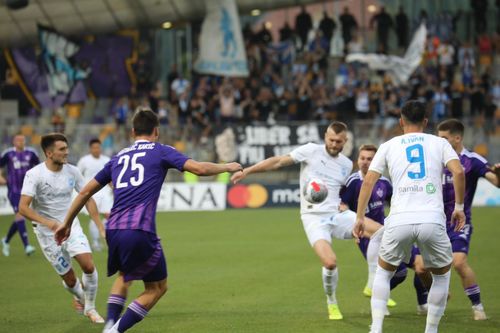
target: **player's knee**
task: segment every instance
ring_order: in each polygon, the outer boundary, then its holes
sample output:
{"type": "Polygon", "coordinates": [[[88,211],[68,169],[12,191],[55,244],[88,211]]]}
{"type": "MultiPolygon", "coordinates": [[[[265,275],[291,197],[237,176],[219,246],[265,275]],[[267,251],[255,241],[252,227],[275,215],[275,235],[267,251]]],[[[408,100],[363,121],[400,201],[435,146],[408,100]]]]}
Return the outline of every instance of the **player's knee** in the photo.
{"type": "Polygon", "coordinates": [[[456,271],[460,274],[463,272],[465,272],[468,268],[469,267],[466,259],[459,259],[453,261],[453,265],[456,271]]]}
{"type": "Polygon", "coordinates": [[[330,270],[334,270],[335,269],[337,265],[336,264],[336,260],[332,258],[328,258],[323,260],[323,266],[328,269],[330,270]]]}
{"type": "Polygon", "coordinates": [[[90,263],[85,263],[81,265],[81,270],[82,268],[83,273],[88,274],[92,274],[95,270],[96,269],[94,264],[92,263],[94,262],[88,262],[90,263]]]}

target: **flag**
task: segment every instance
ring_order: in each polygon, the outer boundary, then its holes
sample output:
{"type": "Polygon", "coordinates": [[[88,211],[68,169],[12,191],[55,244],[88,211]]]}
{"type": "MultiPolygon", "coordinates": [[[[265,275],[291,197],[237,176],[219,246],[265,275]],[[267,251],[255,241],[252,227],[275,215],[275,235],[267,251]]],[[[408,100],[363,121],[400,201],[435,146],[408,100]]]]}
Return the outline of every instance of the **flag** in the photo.
{"type": "Polygon", "coordinates": [[[363,54],[361,53],[351,54],[346,57],[346,61],[349,62],[359,61],[367,64],[371,70],[383,70],[388,71],[395,80],[395,84],[405,84],[421,62],[422,56],[425,50],[425,44],[427,32],[425,24],[421,24],[415,33],[411,42],[403,58],[401,57],[392,55],[370,54],[363,54]]]}
{"type": "Polygon", "coordinates": [[[236,4],[234,0],[213,0],[209,1],[205,1],[207,12],[202,27],[200,38],[200,49],[199,56],[194,66],[195,70],[199,73],[238,77],[247,77],[249,74],[247,61],[236,4]]]}

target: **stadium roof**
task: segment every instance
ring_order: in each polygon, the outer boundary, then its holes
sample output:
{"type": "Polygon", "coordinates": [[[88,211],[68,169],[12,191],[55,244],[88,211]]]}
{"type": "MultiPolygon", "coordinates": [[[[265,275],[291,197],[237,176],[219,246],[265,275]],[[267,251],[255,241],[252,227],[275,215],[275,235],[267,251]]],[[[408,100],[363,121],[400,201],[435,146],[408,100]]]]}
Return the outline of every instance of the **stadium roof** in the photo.
{"type": "MultiPolygon", "coordinates": [[[[204,0],[30,0],[27,7],[15,10],[7,8],[5,0],[0,2],[0,46],[7,46],[17,45],[30,43],[36,40],[37,32],[37,24],[48,26],[68,35],[76,35],[105,33],[127,28],[160,26],[165,21],[179,22],[203,18],[205,10],[204,0]]],[[[317,0],[236,0],[240,14],[250,13],[253,9],[265,10],[318,2],[317,0]]]]}

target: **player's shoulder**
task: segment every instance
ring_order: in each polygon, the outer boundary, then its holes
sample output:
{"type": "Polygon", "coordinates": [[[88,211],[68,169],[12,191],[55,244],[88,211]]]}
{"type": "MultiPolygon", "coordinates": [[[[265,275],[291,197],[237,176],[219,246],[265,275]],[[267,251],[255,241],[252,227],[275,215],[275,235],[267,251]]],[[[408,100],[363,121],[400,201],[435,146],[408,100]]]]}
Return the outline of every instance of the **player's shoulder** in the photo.
{"type": "Polygon", "coordinates": [[[45,166],[45,162],[42,162],[33,167],[26,172],[26,176],[37,177],[41,176],[43,173],[47,171],[46,167],[45,166]]]}
{"type": "Polygon", "coordinates": [[[479,154],[475,152],[470,151],[464,148],[461,153],[460,155],[472,160],[476,160],[484,164],[487,164],[488,162],[484,157],[479,154]]]}
{"type": "Polygon", "coordinates": [[[339,153],[338,156],[339,163],[340,163],[345,166],[350,167],[352,168],[353,164],[352,160],[343,154],[341,153],[339,153]]]}
{"type": "Polygon", "coordinates": [[[383,176],[382,175],[379,179],[379,181],[380,181],[387,184],[392,186],[390,179],[387,178],[383,176]]]}
{"type": "Polygon", "coordinates": [[[28,146],[29,147],[25,147],[25,151],[29,152],[37,156],[38,156],[38,151],[32,147],[28,146]]]}
{"type": "Polygon", "coordinates": [[[347,179],[346,182],[346,186],[348,187],[353,184],[362,180],[360,174],[359,176],[359,172],[354,172],[356,173],[352,173],[347,179]]]}
{"type": "Polygon", "coordinates": [[[14,147],[10,147],[5,149],[1,152],[0,156],[3,156],[10,153],[15,151],[15,148],[14,147]]]}
{"type": "Polygon", "coordinates": [[[63,165],[63,169],[67,170],[66,171],[66,172],[74,174],[81,174],[81,173],[77,166],[74,165],[69,163],[67,163],[63,165]]]}

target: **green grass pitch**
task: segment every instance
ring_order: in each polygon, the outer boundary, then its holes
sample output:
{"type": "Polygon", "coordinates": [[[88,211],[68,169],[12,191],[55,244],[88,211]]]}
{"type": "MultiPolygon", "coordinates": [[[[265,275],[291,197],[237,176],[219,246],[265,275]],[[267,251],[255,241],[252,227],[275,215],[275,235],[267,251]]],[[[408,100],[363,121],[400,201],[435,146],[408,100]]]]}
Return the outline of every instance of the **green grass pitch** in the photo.
{"type": "MultiPolygon", "coordinates": [[[[300,222],[298,209],[268,209],[264,210],[237,210],[220,212],[158,213],[157,226],[167,258],[169,274],[169,290],[143,322],[135,326],[130,332],[187,332],[191,333],[228,332],[268,333],[291,332],[353,332],[367,332],[370,321],[369,300],[361,293],[366,279],[366,265],[353,241],[335,241],[333,246],[337,254],[340,277],[337,296],[344,317],[343,321],[328,321],[322,287],[319,262],[308,244],[300,222]]],[[[38,250],[31,258],[24,255],[18,235],[11,241],[11,257],[0,257],[0,332],[101,332],[103,325],[93,325],[85,318],[76,314],[70,306],[70,296],[63,288],[60,281],[41,253],[29,227],[30,239],[38,250]]],[[[474,231],[470,261],[477,274],[486,311],[490,319],[483,322],[474,322],[471,318],[470,304],[463,292],[457,273],[452,274],[451,298],[441,323],[440,332],[500,333],[499,237],[500,229],[499,220],[500,208],[475,208],[473,212],[474,231]]],[[[416,304],[411,271],[407,280],[391,294],[399,305],[391,310],[392,315],[385,320],[385,332],[424,332],[425,318],[416,315],[416,304]]],[[[104,317],[106,311],[106,299],[112,280],[106,277],[106,253],[100,252],[93,254],[100,274],[97,308],[104,317]]],[[[2,216],[0,220],[0,233],[4,236],[12,217],[2,216]]],[[[129,300],[140,292],[141,283],[136,282],[129,295],[129,300]]]]}

